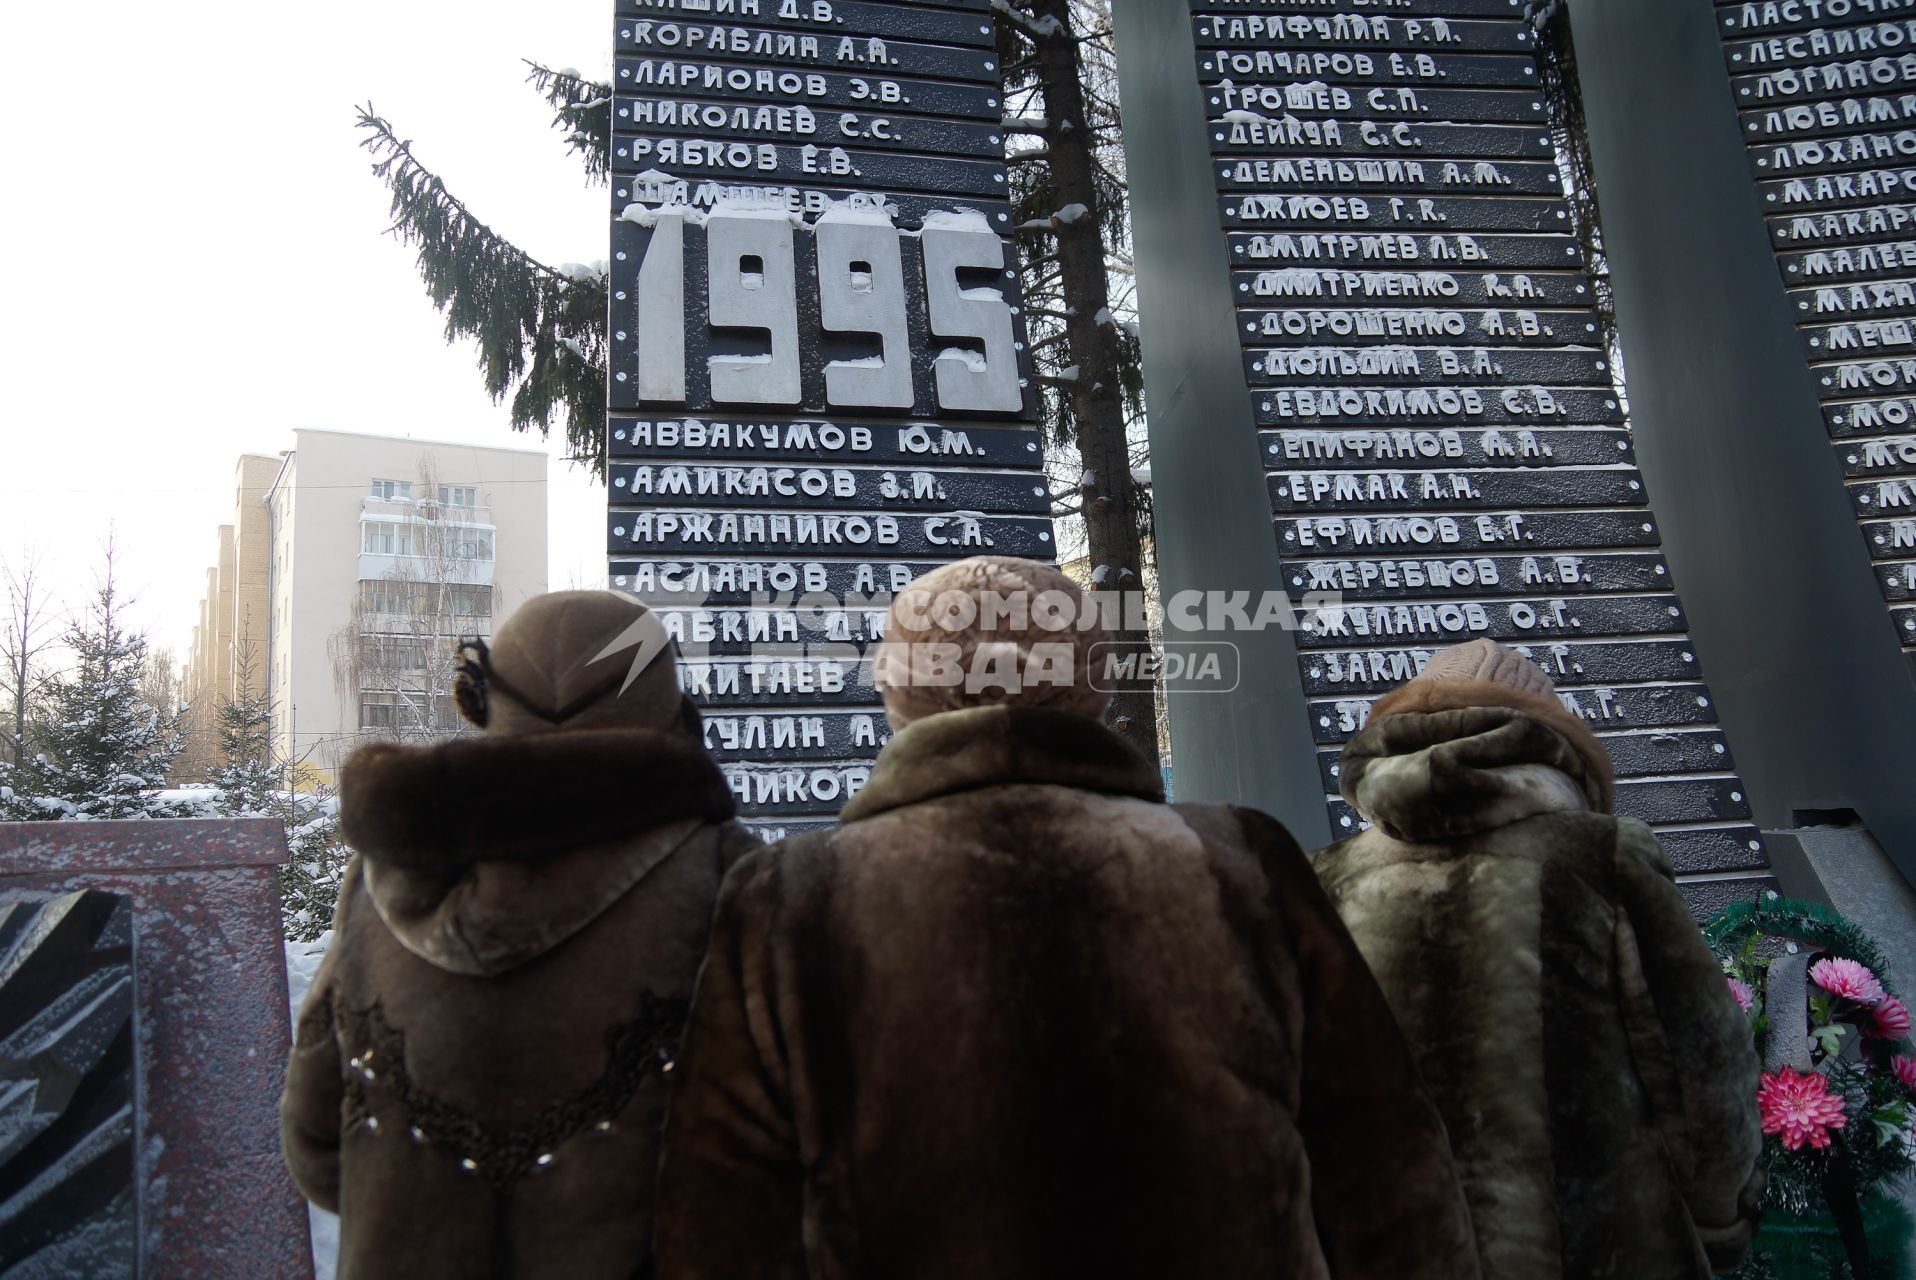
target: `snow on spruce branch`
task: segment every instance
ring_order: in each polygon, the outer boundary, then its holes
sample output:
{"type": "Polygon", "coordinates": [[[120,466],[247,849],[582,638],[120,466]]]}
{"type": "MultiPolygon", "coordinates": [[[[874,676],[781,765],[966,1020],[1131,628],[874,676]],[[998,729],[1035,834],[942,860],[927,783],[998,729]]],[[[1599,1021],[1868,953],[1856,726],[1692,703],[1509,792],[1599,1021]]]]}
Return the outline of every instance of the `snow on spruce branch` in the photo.
{"type": "Polygon", "coordinates": [[[1055,38],[1063,32],[1063,26],[1054,15],[1039,19],[1017,8],[1007,0],[991,0],[991,9],[1023,34],[1034,40],[1055,38]]]}

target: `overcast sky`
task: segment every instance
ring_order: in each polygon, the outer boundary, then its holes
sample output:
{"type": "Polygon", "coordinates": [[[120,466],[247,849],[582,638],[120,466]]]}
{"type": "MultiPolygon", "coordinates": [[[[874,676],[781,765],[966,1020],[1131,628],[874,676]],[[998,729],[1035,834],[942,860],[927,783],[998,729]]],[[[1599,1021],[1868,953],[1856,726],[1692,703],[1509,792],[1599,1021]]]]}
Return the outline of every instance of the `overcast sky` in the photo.
{"type": "MultiPolygon", "coordinates": [[[[611,5],[600,0],[350,0],[297,6],[251,0],[0,5],[0,98],[12,195],[0,203],[5,286],[0,318],[0,562],[37,552],[65,603],[81,602],[110,525],[116,527],[123,584],[138,596],[137,620],[184,654],[221,523],[232,521],[236,456],[290,448],[296,426],[522,446],[541,442],[514,432],[482,391],[469,346],[448,347],[407,251],[386,235],[386,198],[357,145],[354,104],[370,101],[484,220],[547,262],[605,259],[606,191],[588,187],[524,76],[523,57],[604,76],[610,64],[611,5]]],[[[594,581],[602,569],[603,495],[551,449],[552,586],[594,581]]]]}

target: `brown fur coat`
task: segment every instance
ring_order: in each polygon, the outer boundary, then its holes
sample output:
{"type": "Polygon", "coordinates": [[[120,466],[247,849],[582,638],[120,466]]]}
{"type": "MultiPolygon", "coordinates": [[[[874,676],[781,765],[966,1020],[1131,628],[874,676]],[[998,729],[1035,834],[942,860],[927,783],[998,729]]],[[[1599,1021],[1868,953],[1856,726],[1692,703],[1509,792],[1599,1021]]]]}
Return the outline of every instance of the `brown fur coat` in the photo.
{"type": "Polygon", "coordinates": [[[892,741],[836,831],[801,836],[744,860],[727,882],[682,1059],[660,1188],[659,1271],[668,1280],[885,1277],[936,1280],[1434,1278],[1477,1276],[1466,1213],[1440,1125],[1376,987],[1294,843],[1275,821],[1252,811],[1163,805],[1158,771],[1093,720],[1054,711],[1000,707],[951,711],[914,722],[892,741]]]}
{"type": "Polygon", "coordinates": [[[1415,681],[1382,700],[1342,757],[1342,791],[1375,828],[1323,851],[1316,870],[1386,992],[1444,1115],[1471,1204],[1486,1275],[1503,1280],[1694,1280],[1734,1266],[1752,1233],[1760,1136],[1754,1099],[1759,1071],[1749,1028],[1683,901],[1653,834],[1638,821],[1610,817],[1611,768],[1597,739],[1556,701],[1477,681],[1415,681]]]}
{"type": "Polygon", "coordinates": [[[464,739],[433,748],[367,747],[351,761],[343,781],[343,827],[359,854],[342,885],[334,943],[301,1011],[282,1109],[285,1156],[302,1190],[319,1205],[342,1212],[341,1280],[513,1277],[626,1280],[647,1265],[657,1151],[671,1062],[724,870],[757,841],[730,819],[734,804],[718,769],[695,741],[675,731],[609,729],[464,739]]]}

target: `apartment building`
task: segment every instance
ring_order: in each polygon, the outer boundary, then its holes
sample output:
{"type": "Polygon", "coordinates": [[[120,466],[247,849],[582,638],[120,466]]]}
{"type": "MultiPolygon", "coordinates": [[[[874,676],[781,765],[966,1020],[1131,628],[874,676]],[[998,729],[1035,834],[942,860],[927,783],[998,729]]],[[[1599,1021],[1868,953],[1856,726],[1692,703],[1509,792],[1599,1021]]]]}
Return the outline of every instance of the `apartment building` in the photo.
{"type": "MultiPolygon", "coordinates": [[[[464,638],[489,636],[518,603],[547,589],[547,454],[537,451],[301,429],[291,451],[272,459],[241,459],[240,514],[220,539],[220,565],[212,569],[188,675],[188,689],[234,692],[242,641],[253,658],[255,688],[268,699],[276,757],[300,765],[307,781],[329,782],[350,750],[371,738],[430,741],[462,730],[449,696],[458,643],[464,638]],[[241,619],[224,630],[207,619],[241,619]]],[[[218,705],[201,694],[196,706],[218,705]]]]}
{"type": "Polygon", "coordinates": [[[262,693],[268,622],[268,579],[271,550],[265,498],[283,463],[282,455],[242,454],[236,465],[234,519],[218,528],[216,562],[207,572],[207,586],[182,672],[181,689],[193,710],[180,767],[190,773],[209,765],[217,748],[218,707],[262,693]]]}

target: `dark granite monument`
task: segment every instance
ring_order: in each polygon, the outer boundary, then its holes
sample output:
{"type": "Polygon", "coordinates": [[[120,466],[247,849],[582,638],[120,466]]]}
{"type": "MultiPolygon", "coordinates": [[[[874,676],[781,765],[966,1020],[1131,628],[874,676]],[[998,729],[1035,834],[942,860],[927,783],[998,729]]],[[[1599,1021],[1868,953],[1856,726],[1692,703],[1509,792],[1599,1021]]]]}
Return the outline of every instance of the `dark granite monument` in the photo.
{"type": "Polygon", "coordinates": [[[652,603],[682,650],[687,687],[705,706],[707,742],[719,756],[746,813],[772,831],[820,825],[858,790],[889,731],[859,660],[879,632],[890,594],[939,562],[988,551],[1050,561],[1055,556],[1013,247],[993,16],[985,0],[930,5],[813,0],[720,0],[695,6],[621,0],[617,7],[612,200],[610,584],[652,603]]]}
{"type": "Polygon", "coordinates": [[[286,857],[280,824],[269,820],[0,824],[0,1276],[17,1277],[191,1276],[198,1280],[298,1279],[312,1274],[306,1212],[279,1154],[277,1102],[290,1033],[275,869],[286,857]]]}

